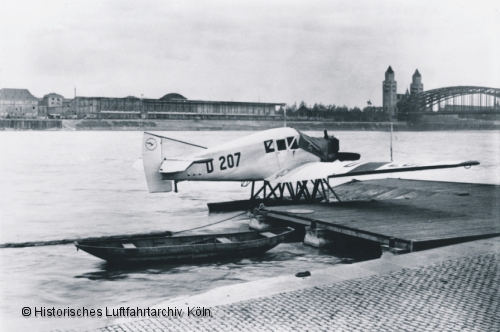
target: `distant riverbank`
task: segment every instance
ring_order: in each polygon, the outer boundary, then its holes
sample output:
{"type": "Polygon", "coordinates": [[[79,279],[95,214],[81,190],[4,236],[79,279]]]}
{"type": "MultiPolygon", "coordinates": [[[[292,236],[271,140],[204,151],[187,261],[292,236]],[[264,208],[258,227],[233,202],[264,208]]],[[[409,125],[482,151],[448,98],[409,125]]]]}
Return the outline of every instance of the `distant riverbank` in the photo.
{"type": "MultiPolygon", "coordinates": [[[[70,120],[22,119],[1,119],[0,124],[0,130],[50,130],[87,131],[91,130],[102,131],[141,131],[145,130],[156,131],[252,131],[269,129],[284,126],[283,121],[268,121],[230,120],[106,120],[92,119],[70,120]]],[[[333,122],[311,121],[287,121],[287,126],[300,130],[311,131],[323,130],[338,131],[390,131],[390,122],[333,122]]],[[[404,122],[393,122],[394,131],[429,131],[452,130],[500,130],[500,123],[489,121],[453,121],[449,122],[439,122],[412,124],[404,122]]]]}
{"type": "MultiPolygon", "coordinates": [[[[251,131],[263,130],[280,127],[284,125],[284,121],[260,121],[238,120],[63,120],[63,128],[73,130],[145,130],[168,131],[251,131]]],[[[287,121],[287,126],[295,128],[299,130],[345,130],[349,131],[356,130],[360,130],[381,131],[390,130],[390,123],[370,123],[344,122],[340,123],[315,121],[287,121]]],[[[406,123],[398,123],[394,125],[397,126],[402,130],[407,127],[406,123]]]]}

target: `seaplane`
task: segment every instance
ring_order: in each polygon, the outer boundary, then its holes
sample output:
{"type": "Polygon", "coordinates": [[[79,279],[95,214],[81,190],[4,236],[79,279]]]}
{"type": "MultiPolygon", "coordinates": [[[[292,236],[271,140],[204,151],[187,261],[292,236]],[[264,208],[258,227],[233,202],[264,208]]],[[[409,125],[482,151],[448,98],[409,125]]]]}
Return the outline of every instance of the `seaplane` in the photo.
{"type": "Polygon", "coordinates": [[[317,199],[329,200],[331,192],[337,200],[341,201],[329,183],[329,179],[334,178],[414,171],[462,167],[468,168],[481,164],[477,161],[422,162],[360,161],[360,153],[341,152],[339,140],[325,131],[323,137],[311,137],[293,128],[283,127],[254,133],[214,147],[207,147],[144,131],[142,149],[142,161],[149,192],[154,193],[178,191],[178,183],[184,181],[233,181],[242,182],[242,186],[252,185],[251,200],[262,199],[282,199],[287,191],[292,200],[297,201],[303,198],[311,202],[317,199]],[[263,182],[258,190],[254,187],[256,182],[263,182]]]}

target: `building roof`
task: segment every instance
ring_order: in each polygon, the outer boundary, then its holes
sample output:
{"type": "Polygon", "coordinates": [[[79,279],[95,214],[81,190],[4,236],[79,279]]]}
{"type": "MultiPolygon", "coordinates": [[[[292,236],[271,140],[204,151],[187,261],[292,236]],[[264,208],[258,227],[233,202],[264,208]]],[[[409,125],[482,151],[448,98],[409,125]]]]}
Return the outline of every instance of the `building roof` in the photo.
{"type": "Polygon", "coordinates": [[[38,99],[31,94],[28,89],[20,89],[2,88],[4,89],[0,89],[0,99],[8,99],[15,100],[15,99],[19,100],[24,99],[22,100],[27,100],[38,101],[38,99]]]}
{"type": "MultiPolygon", "coordinates": [[[[141,101],[148,104],[155,103],[181,104],[185,105],[188,104],[192,104],[199,105],[197,104],[216,105],[244,105],[267,106],[277,106],[275,105],[283,106],[286,104],[284,103],[256,102],[246,102],[224,101],[207,101],[201,100],[163,99],[149,99],[145,98],[141,101]]],[[[78,96],[71,100],[73,101],[97,99],[102,100],[122,100],[127,98],[102,97],[92,97],[78,96]]]]}
{"type": "Polygon", "coordinates": [[[169,93],[160,98],[159,100],[171,100],[175,99],[179,100],[188,100],[185,97],[177,93],[169,93]]]}
{"type": "Polygon", "coordinates": [[[59,98],[64,99],[64,97],[62,95],[54,93],[51,93],[44,95],[44,98],[54,97],[58,97],[59,98]]]}
{"type": "Polygon", "coordinates": [[[392,68],[390,67],[392,66],[389,66],[386,72],[386,74],[394,74],[394,72],[392,68]]]}
{"type": "Polygon", "coordinates": [[[421,75],[418,70],[417,68],[416,70],[412,77],[421,77],[421,75]]]}
{"type": "Polygon", "coordinates": [[[130,95],[128,96],[126,96],[125,99],[138,99],[140,98],[130,95]]]}

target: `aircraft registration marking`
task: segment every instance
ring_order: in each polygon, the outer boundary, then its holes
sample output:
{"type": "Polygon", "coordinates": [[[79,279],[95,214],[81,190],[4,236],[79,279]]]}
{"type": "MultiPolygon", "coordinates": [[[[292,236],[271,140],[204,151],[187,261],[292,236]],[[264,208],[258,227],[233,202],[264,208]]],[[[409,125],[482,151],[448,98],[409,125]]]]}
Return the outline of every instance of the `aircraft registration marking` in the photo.
{"type": "Polygon", "coordinates": [[[237,152],[233,154],[235,155],[230,154],[226,156],[221,156],[219,157],[219,161],[221,161],[220,168],[221,171],[229,168],[238,167],[239,165],[241,153],[237,152]],[[236,158],[236,162],[235,164],[235,160],[236,158]]]}
{"type": "Polygon", "coordinates": [[[214,169],[213,168],[213,163],[211,159],[210,161],[206,163],[207,171],[207,173],[212,173],[214,169]]]}

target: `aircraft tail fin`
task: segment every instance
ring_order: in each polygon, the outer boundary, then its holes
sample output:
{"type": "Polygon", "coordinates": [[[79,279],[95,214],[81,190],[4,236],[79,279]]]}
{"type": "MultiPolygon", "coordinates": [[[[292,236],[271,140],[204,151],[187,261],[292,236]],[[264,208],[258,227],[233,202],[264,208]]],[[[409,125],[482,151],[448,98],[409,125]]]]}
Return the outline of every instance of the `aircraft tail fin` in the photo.
{"type": "Polygon", "coordinates": [[[152,133],[144,132],[142,150],[142,159],[148,187],[150,193],[165,192],[170,192],[173,188],[173,181],[169,180],[162,180],[162,173],[171,173],[184,170],[198,160],[187,160],[181,157],[174,158],[201,149],[206,149],[205,147],[181,141],[152,133]]]}
{"type": "Polygon", "coordinates": [[[143,136],[142,157],[143,165],[148,187],[150,193],[165,192],[171,192],[173,187],[172,181],[167,180],[167,181],[162,180],[162,176],[159,172],[160,167],[164,159],[162,151],[162,138],[145,132],[143,136]]]}

